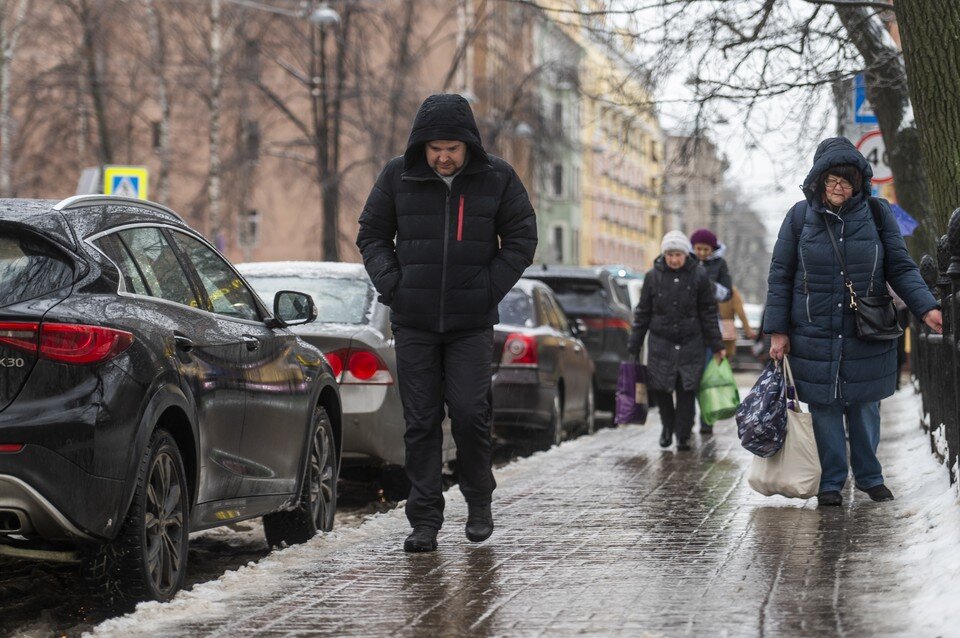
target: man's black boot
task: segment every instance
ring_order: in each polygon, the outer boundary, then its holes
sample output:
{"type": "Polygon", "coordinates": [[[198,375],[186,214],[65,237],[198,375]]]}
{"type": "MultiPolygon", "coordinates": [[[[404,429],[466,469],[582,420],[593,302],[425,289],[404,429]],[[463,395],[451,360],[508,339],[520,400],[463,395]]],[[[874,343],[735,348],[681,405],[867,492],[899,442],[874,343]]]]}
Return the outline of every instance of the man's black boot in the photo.
{"type": "Polygon", "coordinates": [[[404,551],[412,553],[427,552],[431,552],[437,550],[437,530],[426,526],[415,526],[404,542],[404,551]]]}
{"type": "Polygon", "coordinates": [[[466,538],[472,542],[482,542],[491,536],[494,526],[492,514],[490,505],[472,505],[468,504],[468,517],[465,528],[466,538]]]}

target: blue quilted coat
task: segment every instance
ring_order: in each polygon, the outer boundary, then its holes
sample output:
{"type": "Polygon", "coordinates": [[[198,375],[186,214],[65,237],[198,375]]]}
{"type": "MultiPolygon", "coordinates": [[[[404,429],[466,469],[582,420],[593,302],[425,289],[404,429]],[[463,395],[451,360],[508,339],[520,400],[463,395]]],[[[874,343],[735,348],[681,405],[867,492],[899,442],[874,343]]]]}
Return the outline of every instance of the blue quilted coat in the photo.
{"type": "Polygon", "coordinates": [[[772,257],[763,332],[789,335],[791,361],[800,401],[823,404],[839,401],[848,404],[877,401],[894,394],[897,368],[896,340],[870,342],[857,339],[854,318],[844,286],[844,279],[824,221],[828,216],[858,295],[882,294],[888,282],[917,317],[939,306],[921,279],[917,266],[909,254],[890,208],[886,205],[879,233],[868,204],[872,171],[862,154],[846,138],[832,138],[822,141],[815,154],[814,164],[802,186],[806,199],[794,205],[781,226],[772,257]],[[825,170],[840,164],[855,164],[865,177],[863,187],[835,213],[824,208],[818,178],[825,170]],[[796,235],[795,215],[803,216],[802,230],[796,235]]]}

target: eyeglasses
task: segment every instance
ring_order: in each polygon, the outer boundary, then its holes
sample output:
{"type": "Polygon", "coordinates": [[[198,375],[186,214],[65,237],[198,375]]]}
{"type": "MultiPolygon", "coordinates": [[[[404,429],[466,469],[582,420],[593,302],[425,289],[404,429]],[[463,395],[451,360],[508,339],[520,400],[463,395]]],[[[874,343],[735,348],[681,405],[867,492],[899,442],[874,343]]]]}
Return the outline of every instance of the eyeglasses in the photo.
{"type": "Polygon", "coordinates": [[[825,188],[828,190],[834,190],[838,185],[844,191],[852,190],[853,188],[852,184],[845,179],[829,176],[824,182],[825,188]]]}

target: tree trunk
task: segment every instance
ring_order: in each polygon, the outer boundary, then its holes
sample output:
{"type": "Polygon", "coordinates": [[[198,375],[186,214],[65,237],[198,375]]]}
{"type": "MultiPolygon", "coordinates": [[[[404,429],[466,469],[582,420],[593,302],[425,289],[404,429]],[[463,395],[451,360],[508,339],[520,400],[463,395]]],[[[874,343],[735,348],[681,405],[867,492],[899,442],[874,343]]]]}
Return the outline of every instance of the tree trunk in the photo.
{"type": "Polygon", "coordinates": [[[149,23],[149,31],[152,51],[151,64],[156,83],[157,99],[160,109],[160,129],[158,154],[160,159],[160,166],[156,184],[158,202],[166,204],[169,199],[169,176],[171,164],[170,135],[170,122],[171,112],[169,99],[168,82],[166,76],[166,38],[164,33],[162,20],[154,4],[154,0],[145,0],[149,23]]]}
{"type": "Polygon", "coordinates": [[[208,197],[209,203],[208,236],[219,249],[225,249],[225,244],[221,235],[221,173],[222,167],[220,154],[221,130],[221,101],[223,78],[221,0],[211,0],[210,9],[211,30],[210,35],[210,69],[211,77],[209,107],[209,132],[208,197]]]}
{"type": "Polygon", "coordinates": [[[113,155],[110,131],[107,122],[105,86],[100,72],[97,67],[98,39],[104,36],[100,24],[101,16],[99,11],[93,16],[86,0],[80,2],[80,16],[83,35],[82,40],[82,62],[86,76],[87,87],[90,92],[93,106],[93,113],[96,123],[99,137],[98,154],[98,159],[101,166],[113,163],[113,155]]]}
{"type": "Polygon", "coordinates": [[[11,69],[16,53],[17,41],[29,7],[29,0],[20,0],[17,4],[12,23],[8,33],[6,22],[8,6],[6,0],[1,0],[0,10],[3,14],[0,24],[0,80],[0,197],[12,197],[14,194],[12,186],[12,144],[11,69]]]}
{"type": "Polygon", "coordinates": [[[910,93],[918,122],[922,122],[919,137],[927,163],[933,206],[928,220],[933,227],[927,229],[927,235],[936,236],[945,232],[951,211],[960,206],[960,37],[960,3],[955,1],[945,2],[934,0],[896,0],[896,7],[908,73],[910,93]]]}
{"type": "Polygon", "coordinates": [[[929,251],[936,237],[928,231],[933,212],[923,151],[917,129],[904,121],[910,104],[907,76],[899,52],[888,38],[873,10],[861,7],[837,7],[837,12],[850,38],[864,60],[868,99],[878,119],[894,181],[899,204],[921,223],[913,242],[915,251],[929,251]]]}

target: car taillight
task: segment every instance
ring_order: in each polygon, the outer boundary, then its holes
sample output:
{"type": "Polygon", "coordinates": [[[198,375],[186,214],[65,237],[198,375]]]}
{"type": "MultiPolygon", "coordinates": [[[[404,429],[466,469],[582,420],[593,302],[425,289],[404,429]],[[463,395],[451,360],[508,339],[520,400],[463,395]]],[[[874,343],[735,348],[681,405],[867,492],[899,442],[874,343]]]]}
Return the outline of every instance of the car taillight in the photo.
{"type": "Polygon", "coordinates": [[[18,452],[23,449],[24,445],[22,444],[0,444],[0,453],[14,453],[18,452]]]}
{"type": "Polygon", "coordinates": [[[325,355],[332,367],[337,381],[342,384],[356,384],[387,385],[392,384],[394,380],[386,364],[381,357],[372,351],[360,349],[341,349],[325,355]]]}
{"type": "Polygon", "coordinates": [[[348,353],[346,349],[331,352],[324,355],[332,370],[333,375],[337,382],[340,382],[342,372],[344,367],[343,362],[348,353]]]}
{"type": "Polygon", "coordinates": [[[501,365],[537,365],[538,361],[537,348],[537,344],[534,337],[520,333],[510,333],[504,343],[501,361],[501,365]]]}
{"type": "Polygon", "coordinates": [[[133,335],[128,332],[104,327],[76,324],[42,323],[0,323],[0,342],[53,361],[81,365],[104,362],[118,355],[128,348],[133,342],[133,335]]]}
{"type": "Polygon", "coordinates": [[[37,352],[38,346],[39,324],[35,323],[11,322],[0,322],[0,344],[6,345],[34,354],[37,352]]]}

